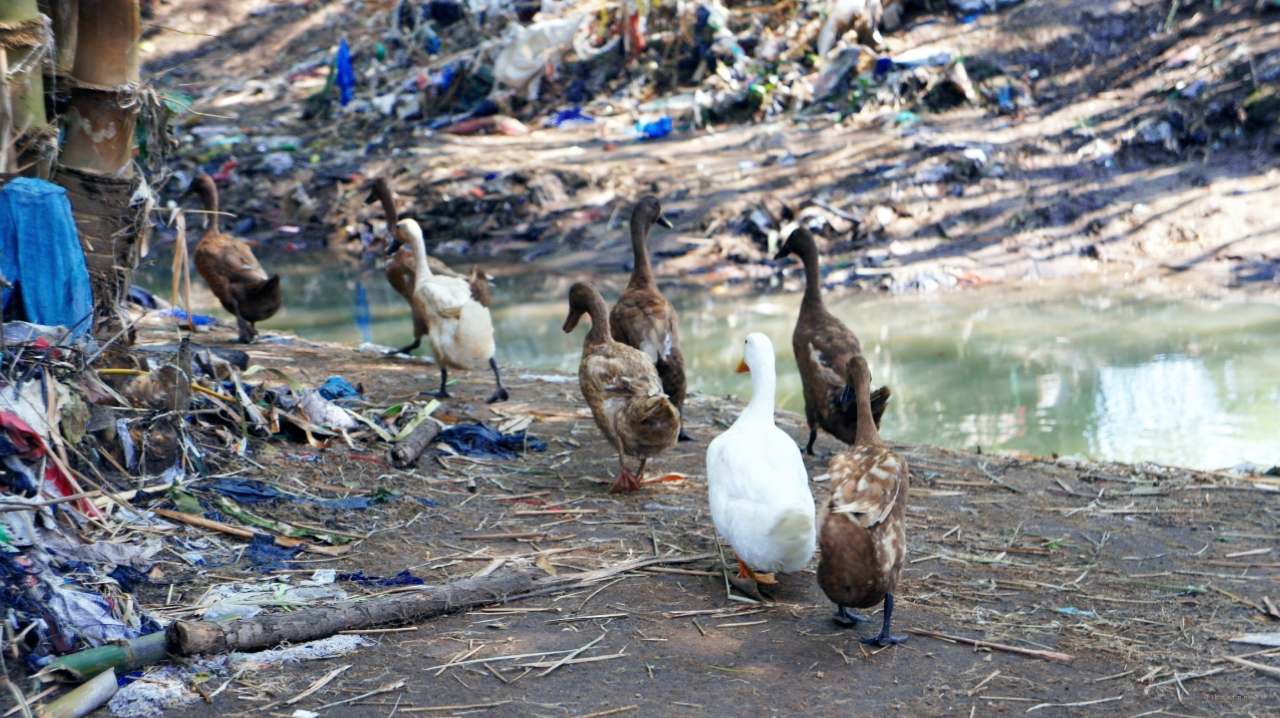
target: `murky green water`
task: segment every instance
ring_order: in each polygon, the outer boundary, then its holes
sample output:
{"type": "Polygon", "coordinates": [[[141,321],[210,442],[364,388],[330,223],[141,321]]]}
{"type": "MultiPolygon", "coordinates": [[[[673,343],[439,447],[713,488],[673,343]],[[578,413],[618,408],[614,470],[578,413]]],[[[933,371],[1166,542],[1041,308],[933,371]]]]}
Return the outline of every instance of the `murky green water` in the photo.
{"type": "MultiPolygon", "coordinates": [[[[1149,461],[1202,468],[1219,468],[1250,461],[1269,466],[1280,462],[1280,307],[1268,304],[1184,301],[1099,291],[1075,295],[1029,289],[1004,293],[961,293],[893,298],[856,296],[833,300],[830,306],[861,338],[877,384],[889,383],[895,392],[881,430],[887,438],[951,447],[1024,450],[1036,455],[1079,455],[1119,461],[1149,461]]],[[[701,292],[668,295],[679,311],[690,387],[707,393],[749,395],[749,378],[734,373],[744,335],[755,330],[771,337],[779,355],[779,406],[802,413],[803,401],[789,340],[799,303],[798,293],[731,299],[701,292]]],[[[285,273],[286,308],[262,327],[290,330],[313,339],[399,346],[412,339],[408,307],[388,286],[381,271],[317,257],[268,268],[285,273]]],[[[494,314],[500,360],[529,373],[538,367],[576,371],[584,330],[562,334],[568,277],[501,278],[494,283],[494,314]]],[[[146,268],[139,282],[169,296],[168,269],[146,268]]],[[[601,283],[607,299],[613,300],[624,277],[601,283]]]]}

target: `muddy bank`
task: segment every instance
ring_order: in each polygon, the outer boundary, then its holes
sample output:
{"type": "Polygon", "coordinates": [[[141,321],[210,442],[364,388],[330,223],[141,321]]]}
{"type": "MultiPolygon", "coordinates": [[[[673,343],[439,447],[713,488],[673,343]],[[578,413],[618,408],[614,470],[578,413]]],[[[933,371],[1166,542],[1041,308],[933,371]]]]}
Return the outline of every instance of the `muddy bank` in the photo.
{"type": "MultiPolygon", "coordinates": [[[[1276,478],[1245,479],[1156,465],[1126,465],[983,454],[896,443],[913,468],[908,523],[909,561],[898,606],[899,626],[1027,649],[1071,654],[1069,665],[914,634],[908,643],[881,651],[860,646],[861,631],[838,628],[811,571],[784,577],[766,606],[728,601],[716,560],[704,559],[634,572],[595,588],[458,614],[398,632],[364,634],[374,643],[339,661],[350,667],[293,708],[312,709],[400,683],[404,685],[332,710],[335,715],[383,715],[395,706],[501,716],[580,716],[624,707],[643,715],[736,716],[742,706],[763,704],[789,715],[862,714],[887,705],[910,715],[962,715],[1024,710],[1042,704],[1088,704],[1087,714],[1126,716],[1163,709],[1190,715],[1225,715],[1217,696],[1237,696],[1230,713],[1262,715],[1280,698],[1273,681],[1218,657],[1259,650],[1227,641],[1240,633],[1273,630],[1264,597],[1275,599],[1277,565],[1264,553],[1275,537],[1276,478]],[[599,638],[599,642],[550,675],[540,675],[559,658],[599,638]]],[[[206,569],[172,555],[135,591],[146,610],[175,619],[198,614],[214,586],[292,576],[294,585],[318,568],[334,569],[352,597],[387,592],[364,578],[407,576],[438,584],[488,571],[495,575],[542,566],[563,576],[653,555],[682,559],[716,552],[707,509],[703,447],[743,406],[732,397],[693,396],[686,409],[690,429],[702,443],[681,445],[654,463],[651,475],[668,479],[627,497],[607,493],[616,461],[586,412],[572,376],[511,367],[512,402],[487,407],[488,376],[461,373],[452,399],[432,414],[447,424],[480,421],[547,442],[547,448],[504,459],[467,458],[442,450],[423,456],[411,471],[391,468],[385,447],[371,437],[317,448],[282,437],[250,438],[241,457],[236,438],[201,440],[209,474],[256,480],[317,502],[269,501],[239,506],[262,518],[323,529],[355,538],[342,556],[301,555],[269,572],[236,557],[245,543],[185,526],[159,532],[165,542],[205,540],[206,569]],[[380,497],[364,510],[331,509],[317,501],[380,497]]],[[[404,405],[436,382],[432,366],[287,338],[249,348],[252,361],[310,382],[339,374],[360,387],[371,406],[404,405]]],[[[238,676],[208,704],[187,688],[192,704],[166,708],[166,714],[199,716],[251,710],[296,695],[338,666],[322,661],[264,668],[238,676]]],[[[815,495],[823,495],[827,461],[842,447],[824,434],[817,459],[806,459],[815,495]]],[[[781,412],[778,423],[799,442],[807,433],[800,416],[781,412]]],[[[200,676],[207,694],[233,676],[200,676]]],[[[218,496],[195,479],[188,489],[204,499],[218,496]]],[[[159,495],[141,506],[173,509],[172,499],[159,495]]],[[[232,334],[222,330],[203,342],[230,342],[232,334]]],[[[1046,715],[1072,715],[1073,708],[1048,706],[1046,715]]],[[[168,340],[148,331],[143,344],[168,340]]]]}

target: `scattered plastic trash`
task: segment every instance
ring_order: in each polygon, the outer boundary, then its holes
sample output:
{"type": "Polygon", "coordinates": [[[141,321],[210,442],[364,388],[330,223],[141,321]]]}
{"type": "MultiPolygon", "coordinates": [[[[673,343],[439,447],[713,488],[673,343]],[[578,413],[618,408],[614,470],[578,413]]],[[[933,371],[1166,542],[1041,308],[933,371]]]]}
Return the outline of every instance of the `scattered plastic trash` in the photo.
{"type": "Polygon", "coordinates": [[[145,680],[135,680],[120,688],[108,704],[111,714],[120,718],[140,718],[163,715],[166,709],[188,704],[201,700],[200,696],[186,687],[189,680],[186,669],[175,666],[162,666],[145,674],[145,680]]]}
{"type": "Polygon", "coordinates": [[[209,316],[194,314],[189,316],[187,312],[180,308],[174,307],[157,312],[156,316],[163,318],[171,318],[181,322],[186,322],[189,318],[197,327],[210,326],[215,325],[217,321],[215,318],[209,316]]]}
{"type": "Polygon", "coordinates": [[[232,653],[227,662],[229,669],[234,670],[241,668],[258,669],[281,664],[327,659],[350,653],[363,646],[375,644],[358,634],[340,634],[331,637],[285,648],[254,653],[232,653]]]}
{"type": "Polygon", "coordinates": [[[580,107],[558,112],[546,120],[546,126],[553,127],[563,130],[575,129],[581,127],[595,125],[595,119],[583,113],[580,107]]]}
{"type": "Polygon", "coordinates": [[[271,152],[264,156],[262,160],[263,167],[269,171],[274,175],[279,176],[288,172],[294,167],[295,161],[292,154],[288,152],[278,151],[276,152],[271,152]]]}
{"type": "Polygon", "coordinates": [[[355,74],[352,66],[350,49],[344,37],[340,41],[332,72],[335,72],[335,83],[340,93],[339,103],[344,107],[348,106],[354,96],[355,74]]]}
{"type": "Polygon", "coordinates": [[[340,376],[330,376],[324,384],[317,388],[317,392],[325,399],[331,401],[336,401],[348,398],[360,398],[360,395],[356,388],[340,376]]]}
{"type": "Polygon", "coordinates": [[[641,122],[636,124],[636,131],[639,137],[643,139],[656,139],[667,136],[672,132],[673,124],[671,117],[665,115],[654,121],[645,123],[641,122]]]}
{"type": "Polygon", "coordinates": [[[953,54],[951,50],[935,48],[925,46],[906,51],[892,58],[892,62],[896,65],[907,68],[924,67],[943,67],[952,61],[953,54]]]}
{"type": "Polygon", "coordinates": [[[316,390],[309,390],[303,395],[300,404],[308,419],[317,424],[337,430],[353,430],[363,425],[342,408],[326,399],[316,390]]]}
{"type": "Polygon", "coordinates": [[[471,457],[510,460],[516,458],[518,454],[526,450],[545,451],[546,443],[528,436],[523,432],[504,435],[489,426],[478,424],[456,424],[443,430],[436,439],[445,443],[460,454],[471,457]]]}
{"type": "Polygon", "coordinates": [[[1076,615],[1093,617],[1097,616],[1096,612],[1089,610],[1082,610],[1075,607],[1063,607],[1055,609],[1060,613],[1067,615],[1076,615]]]}

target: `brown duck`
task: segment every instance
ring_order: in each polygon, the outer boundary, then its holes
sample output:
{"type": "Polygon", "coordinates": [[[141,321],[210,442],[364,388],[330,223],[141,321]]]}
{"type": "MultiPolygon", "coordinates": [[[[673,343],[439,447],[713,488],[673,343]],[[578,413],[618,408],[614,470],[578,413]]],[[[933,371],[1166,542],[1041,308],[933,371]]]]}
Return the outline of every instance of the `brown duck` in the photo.
{"type": "Polygon", "coordinates": [[[818,519],[820,558],[818,580],[826,595],[837,605],[836,621],[848,625],[869,620],[848,612],[847,608],[870,608],[884,601],[883,627],[879,635],[861,640],[882,646],[905,641],[906,636],[891,636],[890,629],[895,593],[906,554],[904,517],[908,493],[909,476],[907,462],[883,443],[872,419],[870,370],[864,357],[855,355],[847,364],[846,398],[855,406],[858,416],[857,432],[853,446],[845,453],[832,460],[830,467],[832,493],[828,501],[819,508],[818,519]]]}
{"type": "MultiPolygon", "coordinates": [[[[806,287],[792,339],[793,351],[802,380],[806,416],[810,431],[806,452],[813,456],[813,447],[819,427],[848,444],[854,443],[859,420],[856,407],[840,401],[845,383],[844,368],[850,358],[862,355],[861,346],[856,336],[838,319],[828,312],[822,299],[818,249],[808,228],[800,227],[790,235],[774,258],[779,260],[793,253],[802,260],[806,275],[806,287]]],[[[872,414],[877,429],[891,393],[886,385],[870,395],[872,414]]]]}
{"type": "MultiPolygon", "coordinates": [[[[683,355],[679,344],[678,319],[674,307],[660,294],[653,276],[647,243],[649,231],[655,222],[670,229],[674,225],[663,215],[658,199],[651,195],[642,198],[633,209],[630,225],[634,264],[631,280],[608,317],[613,339],[645,353],[656,366],[664,391],[678,411],[682,412],[687,388],[683,355]]],[[[681,428],[678,436],[681,441],[696,440],[681,428]]]]}
{"type": "MultiPolygon", "coordinates": [[[[413,298],[416,274],[416,260],[408,239],[398,227],[398,212],[393,193],[386,178],[377,178],[365,203],[381,202],[391,240],[388,244],[389,257],[386,267],[386,275],[389,283],[411,306],[415,341],[393,353],[408,353],[421,346],[421,339],[429,333],[426,320],[414,306],[413,298]]],[[[428,256],[428,262],[433,274],[467,279],[474,299],[486,308],[490,308],[491,302],[487,275],[477,266],[473,267],[471,275],[466,277],[454,271],[436,257],[428,256]]]]}
{"type": "Polygon", "coordinates": [[[240,343],[249,343],[258,333],[254,324],[272,317],[281,308],[282,300],[279,275],[268,276],[247,244],[219,231],[218,199],[216,187],[212,178],[204,173],[194,179],[188,193],[196,193],[201,197],[206,211],[210,212],[208,228],[198,242],[194,255],[195,266],[225,310],[236,316],[240,343]]]}
{"type": "Polygon", "coordinates": [[[580,388],[600,429],[619,453],[619,475],[611,490],[615,493],[629,493],[639,489],[648,460],[677,444],[680,422],[679,412],[663,391],[662,382],[653,363],[645,353],[612,339],[603,299],[593,285],[580,281],[572,286],[569,293],[569,314],[563,326],[565,333],[573,331],[584,313],[590,315],[592,326],[585,339],[579,371],[580,388]],[[633,475],[625,466],[625,456],[633,456],[641,459],[638,473],[633,475]]]}

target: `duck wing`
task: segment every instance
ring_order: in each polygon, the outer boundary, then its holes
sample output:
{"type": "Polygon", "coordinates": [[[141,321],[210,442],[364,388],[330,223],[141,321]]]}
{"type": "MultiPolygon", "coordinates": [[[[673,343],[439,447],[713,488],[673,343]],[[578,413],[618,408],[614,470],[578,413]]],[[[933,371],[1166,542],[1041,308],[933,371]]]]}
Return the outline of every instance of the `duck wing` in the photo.
{"type": "Polygon", "coordinates": [[[603,392],[611,397],[649,397],[663,393],[661,383],[652,364],[645,361],[643,356],[636,354],[627,355],[620,352],[610,352],[589,356],[583,363],[583,367],[589,377],[603,392]]]}
{"type": "Polygon", "coordinates": [[[809,332],[802,349],[807,355],[816,376],[830,385],[843,387],[846,382],[845,375],[845,367],[847,362],[853,355],[861,353],[861,346],[855,335],[841,322],[833,317],[827,316],[814,323],[814,330],[809,332]]]}
{"type": "Polygon", "coordinates": [[[907,481],[907,465],[901,457],[882,446],[858,446],[833,460],[831,466],[833,487],[832,494],[826,507],[827,513],[847,515],[850,520],[868,529],[886,520],[898,502],[905,500],[907,481]]]}
{"type": "Polygon", "coordinates": [[[673,352],[678,350],[677,316],[674,309],[668,301],[656,293],[644,292],[625,293],[610,313],[610,327],[613,338],[617,341],[637,349],[649,356],[650,360],[655,363],[671,359],[673,352]]]}

